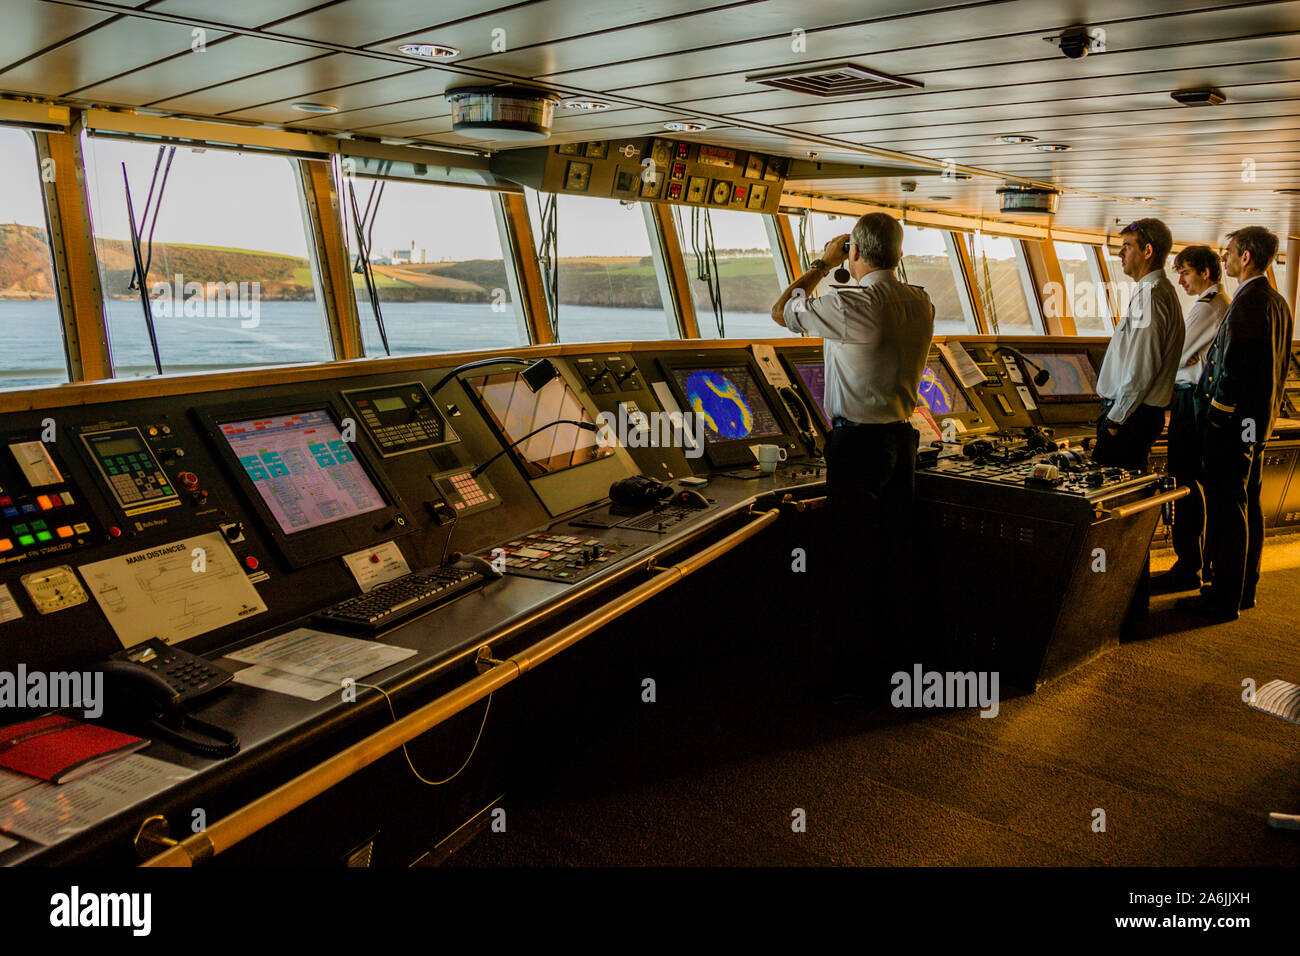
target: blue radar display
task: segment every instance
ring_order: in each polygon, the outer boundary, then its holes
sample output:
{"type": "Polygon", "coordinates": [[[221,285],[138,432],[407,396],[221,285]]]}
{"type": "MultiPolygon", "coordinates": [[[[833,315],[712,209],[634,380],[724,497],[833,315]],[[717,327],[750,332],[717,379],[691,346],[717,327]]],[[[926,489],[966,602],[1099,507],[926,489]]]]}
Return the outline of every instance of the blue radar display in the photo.
{"type": "Polygon", "coordinates": [[[782,435],[780,427],[748,369],[738,366],[722,368],[673,369],[673,376],[685,394],[690,411],[704,419],[706,442],[731,441],[782,435]]]}

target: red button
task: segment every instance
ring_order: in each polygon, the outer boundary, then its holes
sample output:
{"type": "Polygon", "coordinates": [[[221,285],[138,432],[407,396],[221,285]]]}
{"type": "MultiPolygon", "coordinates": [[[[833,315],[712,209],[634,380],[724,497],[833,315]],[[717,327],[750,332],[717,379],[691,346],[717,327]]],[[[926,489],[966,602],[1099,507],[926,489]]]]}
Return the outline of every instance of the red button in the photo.
{"type": "Polygon", "coordinates": [[[49,496],[52,503],[55,507],[60,507],[64,504],[59,494],[53,494],[49,496]]]}
{"type": "Polygon", "coordinates": [[[11,498],[7,497],[0,497],[0,507],[12,506],[11,498]]]}
{"type": "Polygon", "coordinates": [[[378,554],[372,553],[369,559],[371,563],[380,563],[380,558],[378,554]]]}
{"type": "Polygon", "coordinates": [[[246,567],[251,570],[256,570],[259,566],[259,561],[255,556],[249,555],[244,560],[246,567]]]}
{"type": "Polygon", "coordinates": [[[115,538],[120,537],[122,533],[121,529],[116,526],[111,526],[108,530],[110,537],[115,538]]]}
{"type": "Polygon", "coordinates": [[[187,491],[193,491],[197,489],[199,485],[197,475],[192,472],[184,471],[178,474],[177,477],[183,489],[187,491]]]}

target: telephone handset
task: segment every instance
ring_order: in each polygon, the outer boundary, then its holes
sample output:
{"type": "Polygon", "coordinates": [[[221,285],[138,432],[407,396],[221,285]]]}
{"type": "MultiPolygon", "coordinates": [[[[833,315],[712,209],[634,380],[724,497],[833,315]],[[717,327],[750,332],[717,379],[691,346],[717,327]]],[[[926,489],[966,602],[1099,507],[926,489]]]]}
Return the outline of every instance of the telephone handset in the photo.
{"type": "Polygon", "coordinates": [[[240,749],[239,740],[233,733],[187,714],[182,708],[186,703],[224,685],[233,679],[233,673],[194,654],[169,646],[159,639],[153,638],[114,654],[103,666],[108,679],[127,691],[149,711],[147,721],[160,737],[201,755],[219,757],[232,755],[240,749]]]}
{"type": "Polygon", "coordinates": [[[818,453],[816,433],[812,420],[811,414],[803,398],[796,389],[791,386],[787,385],[777,387],[778,393],[795,423],[800,438],[811,457],[819,457],[818,453]]]}

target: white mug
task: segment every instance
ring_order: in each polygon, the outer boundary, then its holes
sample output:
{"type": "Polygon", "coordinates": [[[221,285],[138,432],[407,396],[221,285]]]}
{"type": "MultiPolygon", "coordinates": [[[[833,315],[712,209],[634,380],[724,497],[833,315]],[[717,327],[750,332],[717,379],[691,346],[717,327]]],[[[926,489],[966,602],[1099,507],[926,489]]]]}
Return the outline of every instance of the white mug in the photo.
{"type": "Polygon", "coordinates": [[[762,473],[769,474],[775,472],[778,462],[784,462],[788,456],[787,450],[781,446],[768,444],[754,446],[754,451],[758,459],[759,469],[762,473]]]}

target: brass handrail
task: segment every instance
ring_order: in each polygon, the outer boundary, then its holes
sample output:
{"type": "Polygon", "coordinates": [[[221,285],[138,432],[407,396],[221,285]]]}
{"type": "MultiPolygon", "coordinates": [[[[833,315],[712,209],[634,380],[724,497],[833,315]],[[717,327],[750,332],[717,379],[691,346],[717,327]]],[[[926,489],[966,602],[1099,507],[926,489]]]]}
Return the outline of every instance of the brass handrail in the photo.
{"type": "Polygon", "coordinates": [[[207,860],[267,826],[362,769],[511,682],[633,608],[641,604],[760,532],[779,518],[780,509],[770,509],[694,556],[667,568],[609,604],[577,620],[386,727],[360,741],[173,846],[141,863],[146,867],[183,867],[207,860]]]}
{"type": "Polygon", "coordinates": [[[1120,519],[1157,507],[1190,494],[1190,488],[1186,486],[1181,486],[1155,496],[1111,509],[1101,509],[1110,517],[1120,519]]]}

